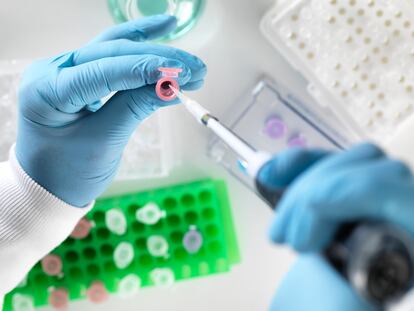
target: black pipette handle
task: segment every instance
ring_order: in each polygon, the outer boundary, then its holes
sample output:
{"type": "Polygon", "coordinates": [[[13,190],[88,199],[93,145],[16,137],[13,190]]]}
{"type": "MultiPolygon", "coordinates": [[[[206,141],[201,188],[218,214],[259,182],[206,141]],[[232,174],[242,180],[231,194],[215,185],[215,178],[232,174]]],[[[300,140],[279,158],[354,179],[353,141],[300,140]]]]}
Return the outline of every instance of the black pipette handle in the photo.
{"type": "MultiPolygon", "coordinates": [[[[354,222],[343,224],[338,231],[332,243],[324,252],[325,257],[338,272],[345,277],[348,281],[361,296],[380,307],[383,307],[406,294],[414,282],[414,257],[413,252],[414,242],[410,236],[404,231],[388,224],[369,222],[354,222]]],[[[275,191],[267,187],[256,180],[255,184],[258,192],[265,202],[274,210],[283,195],[283,191],[275,191]]]]}

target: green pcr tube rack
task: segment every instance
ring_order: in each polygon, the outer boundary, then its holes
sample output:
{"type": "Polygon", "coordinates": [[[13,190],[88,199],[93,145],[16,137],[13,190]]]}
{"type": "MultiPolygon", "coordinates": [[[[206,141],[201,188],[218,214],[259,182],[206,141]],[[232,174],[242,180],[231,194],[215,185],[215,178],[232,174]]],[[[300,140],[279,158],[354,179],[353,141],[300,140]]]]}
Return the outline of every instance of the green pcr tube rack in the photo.
{"type": "Polygon", "coordinates": [[[175,281],[186,280],[230,271],[231,267],[240,261],[239,253],[225,182],[216,180],[203,180],[196,182],[143,192],[102,199],[98,200],[94,208],[83,221],[90,224],[90,230],[69,238],[34,267],[19,286],[5,297],[4,311],[27,311],[39,306],[50,305],[63,311],[71,300],[88,299],[93,302],[103,302],[110,293],[123,297],[132,296],[142,287],[157,286],[171,286],[175,281]]]}

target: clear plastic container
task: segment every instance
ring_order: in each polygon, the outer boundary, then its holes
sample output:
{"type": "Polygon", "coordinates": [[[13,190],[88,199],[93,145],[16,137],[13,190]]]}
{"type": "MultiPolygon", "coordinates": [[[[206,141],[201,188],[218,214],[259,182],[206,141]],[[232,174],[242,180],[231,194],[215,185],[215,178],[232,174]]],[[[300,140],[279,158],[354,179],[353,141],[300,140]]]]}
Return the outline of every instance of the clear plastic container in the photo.
{"type": "MultiPolygon", "coordinates": [[[[221,121],[254,148],[272,154],[276,154],[281,151],[293,147],[297,148],[318,147],[330,150],[338,150],[348,145],[349,141],[313,112],[310,109],[312,105],[307,105],[286,88],[268,79],[264,78],[256,85],[242,96],[231,108],[227,116],[221,121]]],[[[208,146],[208,155],[225,168],[234,176],[254,191],[255,189],[253,182],[244,172],[240,166],[238,156],[231,149],[215,136],[213,136],[208,146]]]]}
{"type": "Polygon", "coordinates": [[[309,81],[311,92],[318,102],[331,108],[354,135],[358,139],[373,139],[380,143],[386,143],[406,121],[412,117],[414,110],[414,42],[414,8],[411,1],[395,0],[363,0],[359,1],[339,0],[331,1],[309,0],[297,0],[293,1],[278,1],[276,6],[266,14],[262,22],[261,28],[264,35],[291,64],[298,71],[309,81]]]}
{"type": "Polygon", "coordinates": [[[0,60],[0,162],[8,160],[9,155],[9,151],[11,147],[16,140],[17,132],[17,102],[18,104],[17,93],[18,87],[20,82],[21,74],[25,67],[30,62],[23,60],[0,60]]]}
{"type": "Polygon", "coordinates": [[[174,40],[185,34],[193,28],[203,11],[205,3],[205,0],[108,0],[109,9],[115,21],[119,23],[151,15],[162,14],[174,15],[178,21],[176,30],[170,34],[163,38],[163,40],[168,41],[174,40]]]}
{"type": "Polygon", "coordinates": [[[149,179],[167,177],[172,169],[176,164],[177,160],[174,155],[174,147],[172,143],[171,123],[168,111],[158,111],[141,123],[138,127],[136,131],[130,139],[124,151],[122,161],[116,177],[116,181],[126,180],[149,179]]]}

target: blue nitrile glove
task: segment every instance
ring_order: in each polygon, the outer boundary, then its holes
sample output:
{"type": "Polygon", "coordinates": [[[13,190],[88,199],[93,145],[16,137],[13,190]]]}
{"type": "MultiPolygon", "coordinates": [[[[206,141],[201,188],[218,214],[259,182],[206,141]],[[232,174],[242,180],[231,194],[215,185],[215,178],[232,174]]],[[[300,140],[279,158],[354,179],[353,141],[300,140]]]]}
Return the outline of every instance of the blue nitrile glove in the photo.
{"type": "Polygon", "coordinates": [[[171,67],[184,69],[178,81],[184,90],[191,90],[201,87],[206,71],[206,67],[201,60],[183,51],[170,47],[148,43],[143,43],[138,41],[151,40],[167,34],[176,27],[176,18],[162,15],[130,22],[113,27],[82,48],[56,57],[36,62],[26,71],[21,84],[19,98],[19,124],[16,151],[17,158],[23,168],[35,181],[62,200],[75,206],[82,207],[95,199],[108,187],[115,175],[121,159],[122,153],[131,135],[139,124],[159,107],[178,103],[175,101],[166,103],[156,97],[154,85],[161,76],[158,67],[171,67]],[[114,91],[119,91],[104,106],[99,100],[114,91]]]}
{"type": "Polygon", "coordinates": [[[259,180],[268,187],[279,190],[287,189],[278,206],[274,221],[270,231],[271,238],[274,242],[288,244],[301,253],[305,253],[287,276],[275,298],[272,310],[371,310],[372,308],[351,290],[345,280],[336,273],[323,258],[314,255],[328,246],[340,224],[345,222],[366,219],[390,222],[405,229],[414,235],[414,182],[413,175],[405,164],[389,158],[378,148],[370,144],[363,144],[346,151],[334,154],[319,150],[308,150],[292,149],[282,153],[265,165],[259,173],[259,180]]]}
{"type": "Polygon", "coordinates": [[[375,309],[357,295],[341,275],[336,272],[324,258],[317,254],[301,254],[285,277],[278,289],[269,309],[271,311],[287,310],[290,311],[374,311],[375,309]]]}

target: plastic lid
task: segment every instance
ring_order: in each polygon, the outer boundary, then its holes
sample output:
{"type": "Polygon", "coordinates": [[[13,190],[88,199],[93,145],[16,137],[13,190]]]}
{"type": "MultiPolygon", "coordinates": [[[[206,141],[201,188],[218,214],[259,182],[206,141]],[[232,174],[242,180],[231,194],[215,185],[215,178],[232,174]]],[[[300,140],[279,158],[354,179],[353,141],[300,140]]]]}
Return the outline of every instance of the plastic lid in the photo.
{"type": "Polygon", "coordinates": [[[264,134],[265,134],[270,138],[275,139],[279,139],[283,137],[286,133],[287,131],[287,127],[284,121],[278,117],[274,116],[272,116],[266,121],[265,126],[263,130],[264,134]]]}
{"type": "Polygon", "coordinates": [[[154,236],[149,237],[147,241],[147,247],[150,254],[155,257],[167,257],[168,255],[169,246],[167,241],[164,237],[156,235],[152,235],[154,236]]]}
{"type": "Polygon", "coordinates": [[[69,303],[69,297],[68,293],[66,289],[55,289],[50,293],[49,300],[49,304],[53,307],[58,310],[64,310],[68,307],[69,303]]]}
{"type": "Polygon", "coordinates": [[[127,298],[135,295],[140,290],[141,286],[141,280],[138,276],[134,274],[131,274],[126,276],[119,282],[118,287],[118,295],[122,298],[127,298]]]}
{"type": "Polygon", "coordinates": [[[161,287],[168,287],[173,285],[175,281],[175,276],[173,271],[169,268],[158,268],[151,271],[150,276],[151,280],[153,281],[154,285],[161,287]]]}
{"type": "Polygon", "coordinates": [[[89,234],[92,227],[92,223],[88,220],[84,218],[82,218],[75,227],[70,236],[71,237],[75,239],[82,239],[86,238],[89,234]]]}
{"type": "Polygon", "coordinates": [[[159,206],[155,203],[154,202],[150,202],[136,212],[136,219],[140,222],[149,225],[153,225],[157,223],[160,219],[165,217],[166,215],[165,211],[162,211],[159,206]]]}
{"type": "Polygon", "coordinates": [[[62,268],[63,266],[61,258],[59,256],[51,254],[52,255],[48,255],[41,260],[41,265],[43,270],[47,275],[52,276],[57,276],[62,273],[62,268]]]}
{"type": "Polygon", "coordinates": [[[32,297],[28,295],[18,294],[14,294],[12,298],[12,302],[13,310],[16,311],[32,311],[36,310],[34,308],[33,298],[32,297]]]}
{"type": "Polygon", "coordinates": [[[95,283],[94,281],[88,290],[87,289],[87,294],[88,300],[94,303],[101,303],[107,300],[109,297],[108,291],[106,289],[103,283],[99,281],[95,281],[95,283]]]}
{"type": "Polygon", "coordinates": [[[187,252],[191,254],[195,254],[199,251],[203,244],[203,239],[201,234],[195,227],[191,227],[190,229],[185,235],[183,239],[183,245],[187,252]]]}
{"type": "Polygon", "coordinates": [[[301,134],[298,134],[292,137],[288,140],[288,146],[291,147],[300,147],[302,148],[307,147],[307,141],[305,137],[301,134]]]}
{"type": "Polygon", "coordinates": [[[121,242],[116,248],[114,252],[113,257],[115,264],[119,269],[123,269],[129,266],[130,265],[134,258],[134,249],[133,247],[130,243],[126,242],[121,242]]]}
{"type": "Polygon", "coordinates": [[[123,210],[118,209],[117,207],[106,212],[105,218],[105,222],[108,229],[115,234],[119,235],[123,235],[126,233],[127,229],[127,223],[126,218],[122,211],[123,210]]]}

